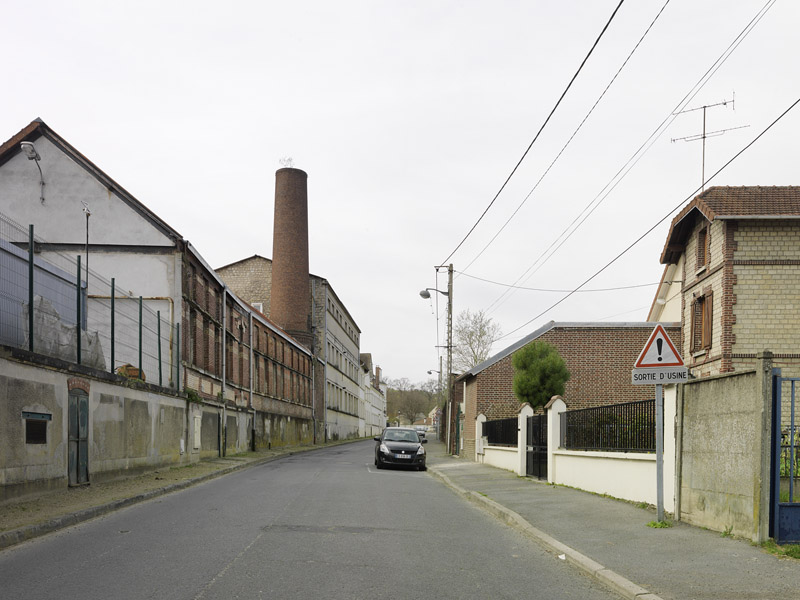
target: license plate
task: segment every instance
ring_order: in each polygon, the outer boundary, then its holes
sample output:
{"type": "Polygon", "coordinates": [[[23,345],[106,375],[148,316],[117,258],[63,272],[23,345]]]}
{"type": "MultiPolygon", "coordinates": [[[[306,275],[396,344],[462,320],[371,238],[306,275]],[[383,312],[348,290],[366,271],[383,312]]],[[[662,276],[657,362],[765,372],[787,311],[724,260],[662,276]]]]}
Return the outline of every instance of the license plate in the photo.
{"type": "Polygon", "coordinates": [[[397,454],[396,453],[395,458],[402,459],[411,459],[412,457],[412,455],[408,454],[397,454]]]}

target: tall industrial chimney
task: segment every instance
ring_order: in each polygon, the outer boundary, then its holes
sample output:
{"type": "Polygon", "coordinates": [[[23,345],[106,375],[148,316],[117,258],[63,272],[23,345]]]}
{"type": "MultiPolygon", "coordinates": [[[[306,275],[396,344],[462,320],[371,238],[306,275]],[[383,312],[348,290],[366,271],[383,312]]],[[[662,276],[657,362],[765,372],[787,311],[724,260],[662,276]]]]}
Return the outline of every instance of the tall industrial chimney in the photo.
{"type": "Polygon", "coordinates": [[[281,168],[276,173],[274,215],[272,279],[270,302],[270,316],[272,320],[305,346],[312,350],[313,339],[310,320],[310,306],[308,225],[307,174],[301,170],[293,168],[281,168]]]}

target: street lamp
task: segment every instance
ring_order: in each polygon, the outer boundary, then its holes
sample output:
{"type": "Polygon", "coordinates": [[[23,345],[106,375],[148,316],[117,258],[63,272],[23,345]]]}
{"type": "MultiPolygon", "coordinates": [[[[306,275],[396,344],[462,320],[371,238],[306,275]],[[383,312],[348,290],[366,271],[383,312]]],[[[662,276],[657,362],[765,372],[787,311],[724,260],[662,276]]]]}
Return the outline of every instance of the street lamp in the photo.
{"type": "Polygon", "coordinates": [[[24,141],[20,143],[20,145],[23,152],[29,160],[34,160],[40,173],[40,181],[41,187],[40,200],[43,205],[44,202],[44,189],[45,183],[43,179],[43,174],[39,162],[41,158],[32,142],[24,141]]]}
{"type": "MultiPolygon", "coordinates": [[[[435,288],[426,288],[419,293],[423,299],[429,299],[431,296],[430,291],[437,292],[447,297],[448,301],[447,322],[447,372],[446,382],[448,390],[448,408],[447,447],[449,452],[450,446],[450,433],[451,425],[450,418],[452,413],[453,397],[453,389],[451,380],[452,374],[452,350],[453,346],[452,337],[453,326],[452,321],[453,276],[453,264],[447,265],[448,275],[448,287],[446,292],[435,288]]],[[[437,272],[445,266],[435,266],[437,272]]]]}

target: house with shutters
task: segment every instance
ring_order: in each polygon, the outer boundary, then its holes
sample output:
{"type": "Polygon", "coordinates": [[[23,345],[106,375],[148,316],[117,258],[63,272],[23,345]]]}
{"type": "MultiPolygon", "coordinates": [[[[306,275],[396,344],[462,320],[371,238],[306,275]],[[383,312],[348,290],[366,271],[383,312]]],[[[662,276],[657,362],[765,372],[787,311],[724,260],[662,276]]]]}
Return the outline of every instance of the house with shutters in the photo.
{"type": "Polygon", "coordinates": [[[688,203],[673,220],[660,259],[666,267],[648,319],[652,321],[677,320],[683,322],[680,351],[693,377],[704,377],[755,368],[757,353],[770,349],[777,362],[795,372],[800,365],[800,321],[797,317],[800,306],[800,186],[758,186],[708,188],[688,203]]]}

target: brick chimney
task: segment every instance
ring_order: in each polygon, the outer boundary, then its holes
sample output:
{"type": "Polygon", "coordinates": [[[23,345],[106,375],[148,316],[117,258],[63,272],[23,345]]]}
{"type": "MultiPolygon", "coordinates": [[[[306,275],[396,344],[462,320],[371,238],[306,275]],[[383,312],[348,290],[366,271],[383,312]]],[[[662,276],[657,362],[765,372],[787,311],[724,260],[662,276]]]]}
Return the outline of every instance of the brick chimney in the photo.
{"type": "Polygon", "coordinates": [[[311,314],[310,307],[308,227],[307,176],[304,171],[293,168],[283,168],[276,171],[273,238],[272,284],[270,300],[270,319],[311,350],[313,342],[310,319],[311,314]]]}

